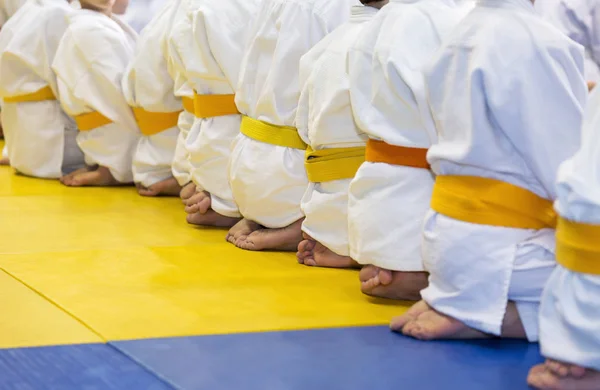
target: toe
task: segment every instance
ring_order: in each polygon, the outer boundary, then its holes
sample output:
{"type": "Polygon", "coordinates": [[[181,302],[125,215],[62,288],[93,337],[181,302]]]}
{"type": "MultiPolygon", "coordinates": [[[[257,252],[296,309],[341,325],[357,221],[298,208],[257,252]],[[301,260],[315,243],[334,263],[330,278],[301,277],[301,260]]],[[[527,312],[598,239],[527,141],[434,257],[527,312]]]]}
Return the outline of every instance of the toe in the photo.
{"type": "Polygon", "coordinates": [[[359,274],[359,278],[361,282],[365,282],[371,279],[378,274],[379,270],[379,268],[373,265],[366,265],[360,270],[359,274]]]}
{"type": "Polygon", "coordinates": [[[565,364],[552,360],[548,360],[546,363],[547,368],[553,373],[558,376],[563,377],[567,376],[569,373],[569,367],[565,364]]]}
{"type": "Polygon", "coordinates": [[[211,200],[210,196],[205,196],[207,195],[203,194],[203,198],[200,199],[198,203],[198,208],[201,213],[206,213],[211,207],[211,200]]]}
{"type": "Polygon", "coordinates": [[[538,389],[542,389],[543,381],[542,376],[547,368],[542,364],[533,367],[530,371],[528,375],[527,381],[528,385],[538,389]]]}
{"type": "Polygon", "coordinates": [[[154,197],[159,195],[159,193],[157,190],[150,188],[145,188],[141,187],[139,188],[138,189],[138,194],[142,196],[149,197],[154,197]]]}
{"type": "Polygon", "coordinates": [[[378,275],[375,275],[375,276],[368,280],[362,283],[363,291],[361,292],[365,293],[369,293],[375,288],[380,285],[380,283],[378,275]]]}
{"type": "Polygon", "coordinates": [[[197,204],[195,203],[193,203],[193,204],[185,206],[184,211],[189,214],[199,213],[199,208],[197,204]]]}

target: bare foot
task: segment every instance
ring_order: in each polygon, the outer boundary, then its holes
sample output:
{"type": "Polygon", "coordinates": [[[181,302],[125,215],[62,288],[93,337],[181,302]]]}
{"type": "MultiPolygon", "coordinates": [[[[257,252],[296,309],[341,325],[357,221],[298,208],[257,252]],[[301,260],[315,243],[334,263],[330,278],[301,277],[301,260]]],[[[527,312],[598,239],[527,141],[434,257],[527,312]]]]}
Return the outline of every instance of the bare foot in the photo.
{"type": "Polygon", "coordinates": [[[185,204],[185,203],[190,197],[196,193],[196,186],[192,181],[184,186],[183,187],[180,192],[180,199],[181,197],[183,203],[185,204]]]}
{"type": "Polygon", "coordinates": [[[484,333],[471,328],[457,320],[433,310],[425,301],[421,300],[410,308],[404,315],[394,318],[391,323],[391,329],[417,339],[423,340],[446,339],[473,339],[488,338],[489,336],[484,333]]]}
{"type": "Polygon", "coordinates": [[[97,167],[87,168],[83,168],[61,178],[61,182],[66,185],[74,187],[89,186],[116,186],[124,184],[119,182],[112,176],[110,171],[107,167],[99,166],[97,167]]]}
{"type": "Polygon", "coordinates": [[[600,372],[573,365],[563,363],[551,360],[547,360],[544,364],[537,365],[530,370],[527,381],[529,385],[535,388],[545,390],[596,390],[600,389],[600,372]]]}
{"type": "MultiPolygon", "coordinates": [[[[469,327],[460,321],[451,317],[438,312],[429,306],[425,301],[421,300],[410,308],[404,315],[394,318],[391,323],[391,329],[412,337],[423,340],[444,339],[472,339],[489,338],[493,336],[469,327]]],[[[500,337],[507,338],[517,338],[522,339],[526,338],[526,334],[520,319],[518,311],[514,302],[508,302],[502,325],[500,337]]]]}
{"type": "Polygon", "coordinates": [[[268,229],[254,222],[244,218],[231,228],[227,236],[227,241],[242,249],[255,251],[266,250],[295,251],[302,238],[301,226],[304,219],[301,219],[284,228],[272,229],[268,229]]]}
{"type": "Polygon", "coordinates": [[[1,157],[0,160],[0,166],[8,166],[10,165],[10,161],[8,157],[1,157]]]}
{"type": "Polygon", "coordinates": [[[62,176],[59,180],[62,184],[66,185],[70,185],[74,177],[83,173],[89,172],[95,169],[95,167],[85,166],[87,167],[80,168],[68,174],[62,176]]]}
{"type": "Polygon", "coordinates": [[[399,300],[404,300],[417,301],[421,299],[420,291],[427,287],[428,283],[428,273],[424,272],[408,272],[392,271],[380,268],[373,265],[367,265],[360,271],[361,290],[364,294],[376,297],[399,300]]]}
{"type": "Polygon", "coordinates": [[[220,214],[211,209],[202,215],[201,213],[187,214],[186,221],[190,224],[204,226],[209,226],[225,228],[224,227],[230,228],[236,225],[242,218],[228,217],[220,214]]]}
{"type": "Polygon", "coordinates": [[[211,198],[209,193],[205,191],[197,192],[183,202],[186,205],[185,210],[188,214],[186,218],[187,222],[191,224],[204,226],[225,227],[231,228],[232,227],[241,220],[241,218],[224,216],[218,213],[211,208],[211,198]]]}
{"type": "Polygon", "coordinates": [[[142,196],[152,197],[159,196],[178,196],[182,190],[177,181],[173,176],[169,178],[154,184],[148,187],[149,188],[144,187],[140,184],[137,185],[138,193],[142,196]]]}
{"type": "Polygon", "coordinates": [[[303,232],[303,239],[298,246],[297,258],[299,263],[309,266],[327,267],[334,268],[356,268],[360,265],[347,256],[342,256],[335,253],[307,234],[303,232]]]}
{"type": "Polygon", "coordinates": [[[208,212],[211,208],[211,200],[210,193],[205,191],[201,191],[195,193],[184,201],[185,206],[185,212],[189,214],[199,213],[204,214],[208,212]]]}

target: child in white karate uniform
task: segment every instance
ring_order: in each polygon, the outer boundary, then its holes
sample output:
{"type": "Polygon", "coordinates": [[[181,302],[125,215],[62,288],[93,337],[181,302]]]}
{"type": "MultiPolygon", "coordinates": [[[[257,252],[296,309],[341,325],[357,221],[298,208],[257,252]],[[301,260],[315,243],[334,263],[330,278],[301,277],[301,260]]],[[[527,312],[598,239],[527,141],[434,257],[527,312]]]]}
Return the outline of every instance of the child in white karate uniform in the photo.
{"type": "Polygon", "coordinates": [[[600,304],[600,177],[598,169],[600,165],[600,91],[595,89],[588,104],[583,129],[583,137],[580,150],[570,159],[561,165],[558,175],[556,209],[560,217],[556,233],[557,240],[556,259],[558,263],[545,288],[540,309],[540,342],[542,354],[549,360],[531,369],[528,381],[531,386],[545,390],[563,389],[568,390],[585,390],[600,389],[600,334],[599,330],[600,304]]]}
{"type": "Polygon", "coordinates": [[[196,118],[186,140],[186,145],[192,170],[192,177],[196,192],[186,202],[187,221],[192,224],[223,227],[231,227],[240,220],[241,216],[229,185],[229,160],[232,142],[239,133],[241,118],[234,101],[234,92],[238,82],[240,65],[244,52],[251,23],[255,18],[261,0],[204,0],[193,2],[188,13],[187,21],[180,24],[179,28],[187,28],[188,34],[192,36],[193,44],[182,48],[181,55],[185,64],[187,77],[194,90],[196,118]]]}
{"type": "Polygon", "coordinates": [[[351,184],[348,204],[350,255],[359,263],[365,265],[360,274],[362,291],[370,295],[402,300],[418,300],[420,291],[427,286],[427,277],[421,257],[421,230],[424,217],[429,207],[434,178],[426,159],[427,150],[437,139],[434,122],[428,104],[423,72],[446,37],[472,7],[460,7],[452,0],[432,0],[426,1],[393,0],[365,30],[362,38],[351,51],[351,96],[356,119],[360,127],[369,137],[366,152],[366,162],[362,164],[351,184]]]}
{"type": "Polygon", "coordinates": [[[143,31],[137,43],[136,54],[126,70],[122,83],[124,95],[132,108],[142,134],[133,157],[133,177],[140,195],[145,196],[156,196],[161,195],[178,196],[181,188],[172,173],[171,167],[179,134],[178,122],[182,107],[181,98],[175,96],[173,79],[168,71],[168,38],[180,1],[174,0],[168,3],[143,31]]]}
{"type": "Polygon", "coordinates": [[[227,238],[230,243],[247,250],[265,250],[272,249],[296,251],[302,238],[301,228],[303,216],[300,204],[308,183],[304,165],[304,156],[307,145],[300,137],[295,126],[296,111],[300,95],[299,70],[300,58],[329,33],[349,19],[351,5],[358,4],[357,0],[264,0],[249,34],[250,42],[243,58],[238,86],[236,92],[236,105],[242,116],[241,134],[235,140],[230,162],[230,180],[233,196],[243,218],[230,231],[227,238]]]}
{"type": "Polygon", "coordinates": [[[85,0],[81,2],[82,9],[78,10],[69,17],[69,26],[59,46],[53,67],[57,75],[61,103],[65,111],[75,119],[79,130],[77,142],[84,153],[87,166],[61,178],[61,182],[68,186],[105,186],[126,184],[133,182],[132,163],[133,157],[140,135],[139,129],[133,111],[127,102],[123,93],[121,82],[127,66],[133,57],[137,35],[131,28],[112,14],[124,13],[128,0],[85,0]]]}
{"type": "Polygon", "coordinates": [[[24,5],[4,26],[0,34],[0,96],[3,101],[2,117],[11,164],[19,172],[26,175],[43,178],[58,178],[84,166],[83,155],[75,141],[77,130],[74,122],[63,111],[57,98],[58,92],[56,76],[51,67],[60,41],[67,27],[67,17],[76,11],[64,0],[33,0],[24,5]]]}
{"type": "Polygon", "coordinates": [[[348,187],[358,168],[364,161],[366,136],[359,130],[354,120],[350,100],[350,84],[348,60],[348,50],[362,34],[366,25],[388,1],[362,0],[363,5],[352,7],[349,21],[332,32],[302,57],[300,64],[300,82],[303,86],[296,117],[296,125],[300,136],[309,146],[310,150],[306,155],[305,165],[309,182],[301,204],[305,219],[302,226],[304,240],[298,246],[297,258],[300,263],[311,266],[334,267],[354,267],[358,265],[349,257],[348,228],[348,187]]]}
{"type": "Polygon", "coordinates": [[[438,140],[429,150],[427,158],[436,177],[430,210],[425,218],[423,250],[425,268],[430,274],[428,287],[420,293],[424,299],[392,322],[392,328],[419,339],[500,337],[538,339],[538,312],[542,290],[554,267],[554,230],[556,218],[552,205],[556,198],[555,181],[559,165],[576,151],[579,145],[582,113],[588,94],[583,75],[583,50],[537,14],[530,0],[480,0],[447,39],[426,72],[427,91],[437,130],[438,140]]]}

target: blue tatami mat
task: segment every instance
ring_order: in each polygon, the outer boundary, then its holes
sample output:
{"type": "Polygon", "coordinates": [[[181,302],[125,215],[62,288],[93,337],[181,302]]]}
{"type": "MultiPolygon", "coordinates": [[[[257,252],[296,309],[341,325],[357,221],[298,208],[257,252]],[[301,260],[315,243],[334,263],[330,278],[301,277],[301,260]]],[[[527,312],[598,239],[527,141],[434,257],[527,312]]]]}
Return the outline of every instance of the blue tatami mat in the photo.
{"type": "Polygon", "coordinates": [[[526,377],[530,367],[542,361],[537,344],[505,340],[422,342],[391,333],[385,326],[301,331],[256,333],[128,341],[111,343],[117,348],[175,386],[184,389],[215,390],[243,389],[248,390],[360,390],[373,389],[438,390],[442,389],[471,390],[512,390],[527,389],[526,377]]]}
{"type": "Polygon", "coordinates": [[[81,389],[90,390],[94,389],[127,390],[141,389],[146,390],[160,390],[172,388],[143,367],[138,365],[113,347],[102,344],[81,345],[4,349],[0,350],[0,389],[36,390],[45,389],[65,390],[69,389],[81,389]]]}

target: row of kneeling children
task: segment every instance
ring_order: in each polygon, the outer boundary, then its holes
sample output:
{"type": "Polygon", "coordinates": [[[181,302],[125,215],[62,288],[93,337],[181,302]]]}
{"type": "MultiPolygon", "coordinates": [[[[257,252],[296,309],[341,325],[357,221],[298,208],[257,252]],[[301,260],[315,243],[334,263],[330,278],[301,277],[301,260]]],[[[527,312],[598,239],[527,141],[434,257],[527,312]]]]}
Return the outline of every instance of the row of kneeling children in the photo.
{"type": "Polygon", "coordinates": [[[81,9],[69,6],[65,0],[29,0],[0,32],[0,97],[10,165],[24,175],[59,179],[67,186],[135,184],[141,196],[180,195],[190,224],[230,228],[226,240],[243,249],[297,251],[298,262],[311,266],[359,268],[364,293],[387,298],[418,301],[406,314],[392,320],[392,329],[420,339],[505,337],[539,340],[548,362],[531,370],[530,383],[539,388],[600,388],[600,334],[596,326],[600,313],[600,217],[600,151],[600,91],[589,95],[583,68],[594,56],[538,15],[531,0],[360,0],[246,0],[168,0],[139,36],[112,13],[124,12],[127,0],[81,0],[81,9]]]}

